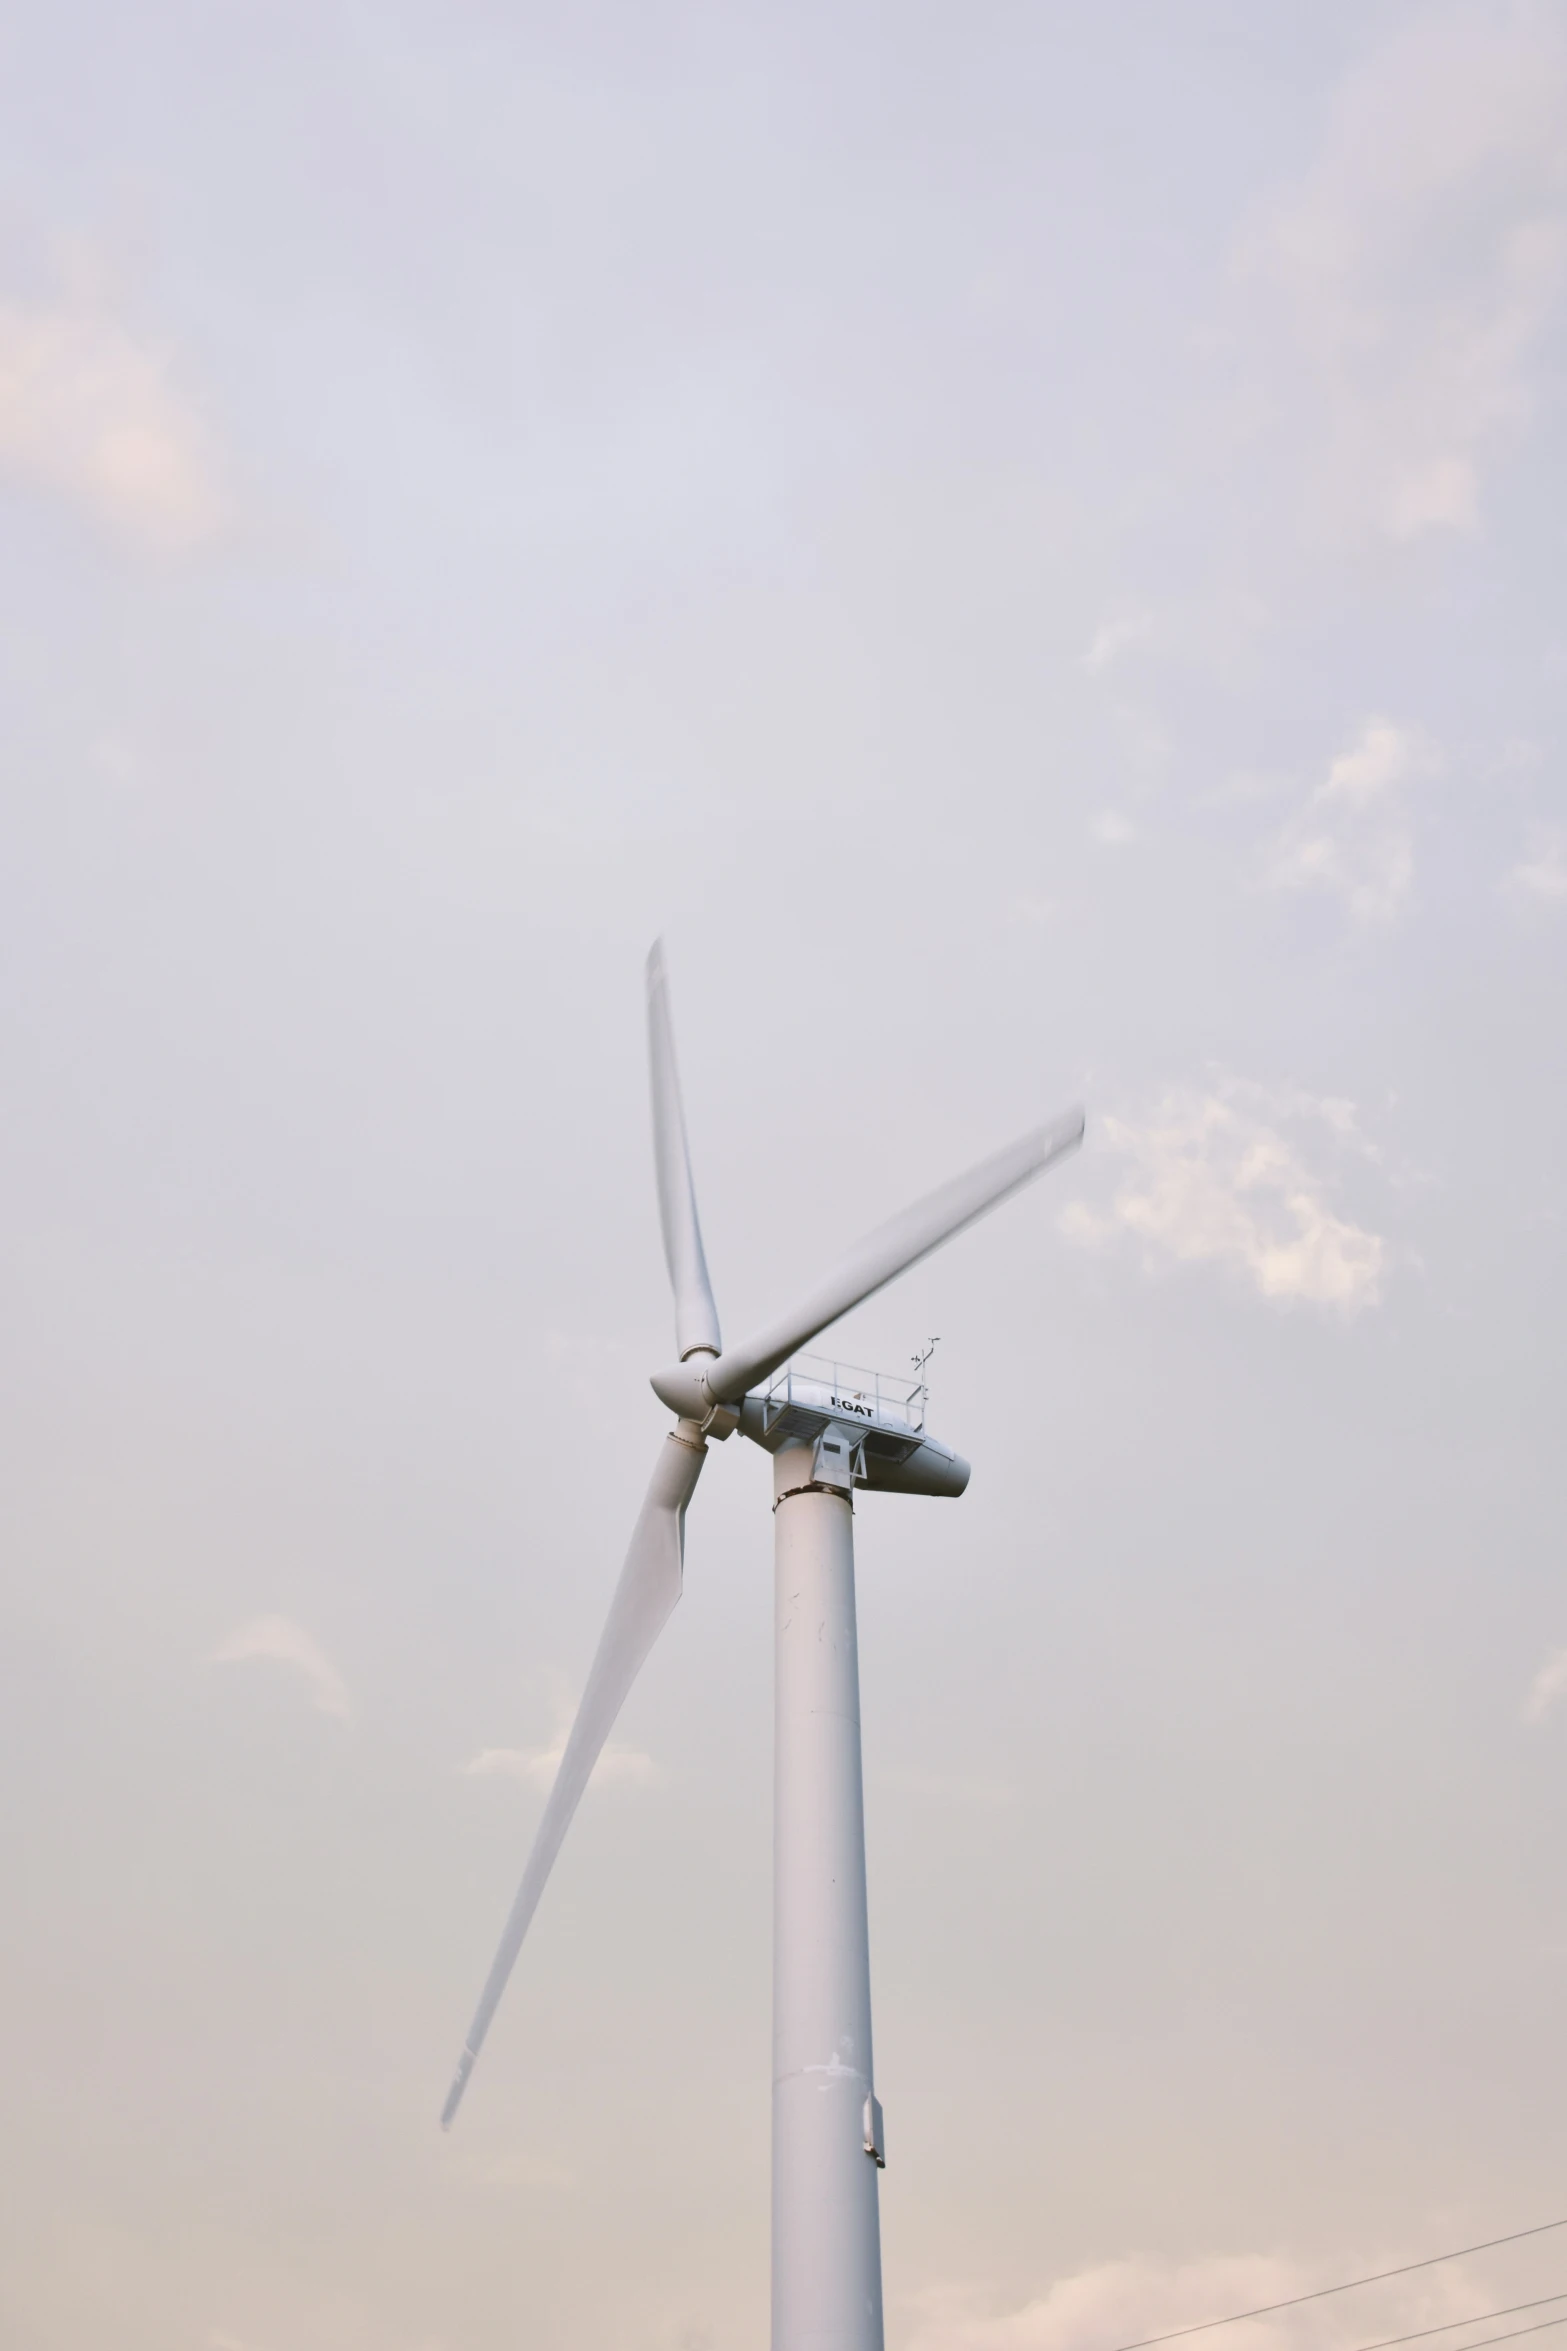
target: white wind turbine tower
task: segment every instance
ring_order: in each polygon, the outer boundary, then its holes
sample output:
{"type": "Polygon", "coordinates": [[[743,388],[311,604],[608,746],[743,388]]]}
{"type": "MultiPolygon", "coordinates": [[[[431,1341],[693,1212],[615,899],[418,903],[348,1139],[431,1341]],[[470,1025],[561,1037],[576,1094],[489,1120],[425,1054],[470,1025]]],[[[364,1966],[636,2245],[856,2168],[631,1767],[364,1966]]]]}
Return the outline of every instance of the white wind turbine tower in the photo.
{"type": "Polygon", "coordinates": [[[773,1456],[776,1585],[772,2351],[883,2351],[877,2178],[885,2150],[873,2075],[853,1550],[853,1489],[957,1497],[967,1486],[969,1465],[923,1430],[923,1387],[789,1359],[839,1318],[1077,1146],[1085,1124],[1079,1109],[1029,1133],[878,1228],[793,1312],[738,1346],[724,1349],[702,1244],[682,1110],[661,944],[648,956],[647,985],[655,1158],[665,1252],[674,1293],[678,1362],[650,1382],[677,1422],[662,1444],[573,1726],[441,2116],[450,2127],[564,1836],[631,1685],[681,1594],[684,1516],[711,1439],[741,1432],[773,1456]]]}

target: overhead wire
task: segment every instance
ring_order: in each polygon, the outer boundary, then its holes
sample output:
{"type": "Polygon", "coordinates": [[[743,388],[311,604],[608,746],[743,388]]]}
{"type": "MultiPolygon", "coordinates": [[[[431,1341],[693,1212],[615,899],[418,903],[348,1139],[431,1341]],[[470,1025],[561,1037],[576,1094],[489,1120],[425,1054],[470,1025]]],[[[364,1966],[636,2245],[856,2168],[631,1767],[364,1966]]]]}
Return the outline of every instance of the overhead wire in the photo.
{"type": "Polygon", "coordinates": [[[1488,2346],[1516,2339],[1552,2327],[1567,2323],[1567,2314],[1559,2314],[1556,2318],[1536,2323],[1523,2329],[1509,2330],[1499,2335],[1487,2338],[1480,2338],[1478,2342],[1463,2347],[1463,2351],[1487,2351],[1488,2346]]]}
{"type": "Polygon", "coordinates": [[[1566,2217],[1461,2248],[1284,2299],[1280,2301],[1171,2330],[1114,2347],[1114,2351],[1150,2351],[1150,2347],[1171,2342],[1199,2333],[1291,2308],[1535,2237],[1567,2226],[1566,2217]]]}
{"type": "MultiPolygon", "coordinates": [[[[1394,2351],[1394,2347],[1427,2338],[1440,2333],[1456,2331],[1506,2315],[1512,2315],[1567,2299],[1567,2290],[1520,2304],[1445,2322],[1371,2344],[1357,2347],[1357,2351],[1394,2351]]],[[[1567,2313],[1556,2319],[1540,2323],[1544,2327],[1567,2322],[1567,2313]]],[[[1479,2351],[1479,2345],[1465,2345],[1460,2351],[1479,2351]]],[[[1527,2328],[1513,2332],[1528,2333],[1539,2329],[1527,2328]]],[[[1508,2335],[1486,2340],[1504,2340],[1512,2338],[1508,2335]]]]}

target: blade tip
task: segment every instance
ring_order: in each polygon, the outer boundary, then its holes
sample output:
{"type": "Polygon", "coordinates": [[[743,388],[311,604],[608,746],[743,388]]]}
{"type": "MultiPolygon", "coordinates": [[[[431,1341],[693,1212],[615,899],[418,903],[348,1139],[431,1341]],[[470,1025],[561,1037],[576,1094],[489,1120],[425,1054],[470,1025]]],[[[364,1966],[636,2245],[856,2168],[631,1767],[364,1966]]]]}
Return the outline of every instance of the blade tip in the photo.
{"type": "Polygon", "coordinates": [[[443,2132],[449,2131],[457,2112],[476,2061],[477,2051],[470,2047],[465,2047],[449,2088],[440,2116],[440,2126],[443,2132]]]}
{"type": "Polygon", "coordinates": [[[1086,1110],[1080,1103],[1061,1113],[1046,1126],[1037,1130],[1034,1140],[1040,1168],[1048,1167],[1052,1162],[1081,1147],[1086,1133],[1086,1110]]]}

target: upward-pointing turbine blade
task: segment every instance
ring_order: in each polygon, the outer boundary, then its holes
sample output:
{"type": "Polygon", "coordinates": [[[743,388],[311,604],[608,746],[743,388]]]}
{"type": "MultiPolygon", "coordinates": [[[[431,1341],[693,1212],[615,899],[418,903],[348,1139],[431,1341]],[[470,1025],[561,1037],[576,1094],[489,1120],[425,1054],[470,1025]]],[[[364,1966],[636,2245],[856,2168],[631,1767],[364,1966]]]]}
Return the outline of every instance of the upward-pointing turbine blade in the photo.
{"type": "Polygon", "coordinates": [[[525,1869],[441,2114],[442,2129],[450,2127],[566,1832],[626,1696],[681,1594],[684,1514],[705,1457],[705,1442],[671,1432],[665,1441],[628,1552],[582,1698],[525,1869]]]}
{"type": "Polygon", "coordinates": [[[726,1352],[706,1371],[706,1389],[716,1400],[734,1404],[813,1337],[1080,1144],[1085,1124],[1082,1109],[1077,1109],[1028,1134],[929,1195],[865,1238],[830,1278],[781,1321],[726,1352]]]}
{"type": "Polygon", "coordinates": [[[646,974],[655,1164],[664,1247],[676,1308],[677,1350],[682,1361],[698,1349],[717,1354],[721,1346],[719,1322],[704,1255],[682,1105],[662,940],[656,941],[647,959],[646,974]]]}

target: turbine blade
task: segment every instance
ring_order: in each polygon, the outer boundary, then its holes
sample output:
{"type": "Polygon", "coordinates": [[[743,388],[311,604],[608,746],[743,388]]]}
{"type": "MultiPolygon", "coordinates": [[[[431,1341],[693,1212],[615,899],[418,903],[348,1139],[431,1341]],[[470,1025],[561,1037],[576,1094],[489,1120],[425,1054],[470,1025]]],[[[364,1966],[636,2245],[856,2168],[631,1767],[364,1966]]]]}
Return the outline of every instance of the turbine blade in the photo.
{"type": "Polygon", "coordinates": [[[661,941],[656,941],[647,959],[646,976],[655,1165],[665,1256],[675,1300],[677,1350],[682,1361],[696,1350],[721,1351],[720,1327],[704,1255],[682,1105],[666,969],[661,941]]]}
{"type": "Polygon", "coordinates": [[[644,1505],[637,1521],[582,1698],[509,1916],[440,2117],[443,2129],[450,2127],[565,1834],[626,1696],[681,1594],[684,1516],[705,1456],[705,1442],[671,1432],[661,1450],[644,1505]]]}
{"type": "Polygon", "coordinates": [[[723,1354],[706,1373],[706,1389],[717,1400],[733,1404],[821,1331],[1079,1145],[1084,1131],[1084,1114],[1080,1108],[1028,1134],[929,1195],[865,1238],[831,1277],[779,1322],[723,1354]]]}

